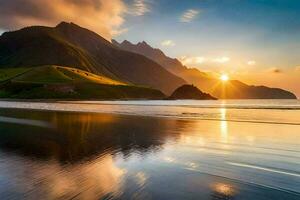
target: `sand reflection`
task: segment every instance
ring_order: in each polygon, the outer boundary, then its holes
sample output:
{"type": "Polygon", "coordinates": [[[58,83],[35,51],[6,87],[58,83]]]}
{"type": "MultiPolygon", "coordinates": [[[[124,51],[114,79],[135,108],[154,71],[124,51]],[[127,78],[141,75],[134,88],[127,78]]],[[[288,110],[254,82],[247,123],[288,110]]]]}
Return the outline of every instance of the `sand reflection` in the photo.
{"type": "Polygon", "coordinates": [[[227,111],[226,113],[226,108],[221,108],[220,111],[220,115],[221,119],[220,124],[221,142],[226,143],[228,142],[228,122],[225,120],[227,120],[226,115],[227,111]]]}
{"type": "Polygon", "coordinates": [[[212,188],[212,195],[211,195],[213,200],[229,200],[234,199],[235,194],[236,192],[233,187],[229,184],[221,183],[216,183],[212,188]]]}
{"type": "MultiPolygon", "coordinates": [[[[46,163],[37,163],[34,165],[28,165],[28,161],[14,157],[14,160],[8,160],[6,164],[1,169],[0,176],[7,175],[15,189],[14,193],[21,193],[30,199],[69,199],[73,198],[82,199],[97,199],[107,195],[117,197],[122,190],[122,180],[127,170],[119,168],[115,165],[112,156],[106,155],[105,156],[95,160],[94,162],[67,166],[63,166],[53,160],[46,163]]],[[[8,189],[4,187],[3,190],[8,189]]]]}
{"type": "Polygon", "coordinates": [[[206,120],[179,120],[160,118],[99,114],[73,113],[7,111],[0,110],[1,116],[45,121],[54,125],[55,129],[49,129],[38,126],[29,126],[1,123],[0,130],[0,158],[6,162],[0,162],[0,199],[7,197],[22,199],[23,195],[32,199],[63,199],[144,199],[148,198],[157,199],[230,199],[238,198],[245,199],[259,199],[259,195],[269,191],[279,193],[283,191],[273,191],[269,188],[282,188],[295,192],[299,187],[298,171],[299,161],[299,127],[290,125],[234,122],[226,121],[230,111],[221,108],[218,112],[223,120],[218,121],[206,120]],[[270,187],[254,187],[255,183],[260,186],[265,185],[270,187]],[[249,192],[254,191],[250,197],[249,192]]]}

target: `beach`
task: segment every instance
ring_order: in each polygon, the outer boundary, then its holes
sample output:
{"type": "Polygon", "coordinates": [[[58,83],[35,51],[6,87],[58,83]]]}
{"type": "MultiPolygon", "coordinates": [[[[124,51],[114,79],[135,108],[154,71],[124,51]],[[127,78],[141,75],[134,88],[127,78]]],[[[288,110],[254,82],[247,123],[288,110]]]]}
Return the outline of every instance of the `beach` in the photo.
{"type": "Polygon", "coordinates": [[[247,101],[216,101],[160,101],[62,102],[0,102],[0,199],[18,199],[22,198],[35,199],[200,199],[300,199],[300,143],[299,138],[300,128],[299,101],[274,101],[265,103],[261,101],[251,100],[247,101]]]}

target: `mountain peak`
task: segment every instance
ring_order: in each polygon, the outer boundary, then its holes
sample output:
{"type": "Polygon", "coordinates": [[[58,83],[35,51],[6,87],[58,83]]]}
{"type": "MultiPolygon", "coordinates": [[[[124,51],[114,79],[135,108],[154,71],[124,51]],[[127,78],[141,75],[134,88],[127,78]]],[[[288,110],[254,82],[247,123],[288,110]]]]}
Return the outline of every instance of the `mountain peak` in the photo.
{"type": "Polygon", "coordinates": [[[64,21],[60,22],[60,23],[56,25],[56,28],[71,27],[79,27],[79,26],[71,22],[67,22],[64,21]]]}
{"type": "Polygon", "coordinates": [[[94,32],[80,26],[72,22],[67,22],[63,21],[57,25],[56,26],[55,28],[59,30],[71,32],[78,31],[93,32],[94,34],[94,32]]]}
{"type": "MultiPolygon", "coordinates": [[[[72,32],[80,30],[80,31],[85,30],[86,30],[88,29],[83,28],[76,24],[71,22],[67,22],[63,21],[64,22],[59,23],[55,28],[64,32],[72,32]]],[[[92,31],[90,31],[88,30],[90,32],[92,31]]]]}
{"type": "Polygon", "coordinates": [[[129,42],[127,44],[124,40],[119,46],[125,50],[144,55],[145,56],[153,60],[158,63],[166,69],[172,73],[176,74],[177,70],[178,71],[186,70],[186,67],[181,64],[177,59],[166,56],[163,51],[162,51],[158,48],[154,48],[151,46],[146,42],[144,41],[136,43],[138,44],[133,44],[129,42]]]}
{"type": "Polygon", "coordinates": [[[147,42],[143,41],[141,42],[140,42],[136,45],[146,47],[151,47],[152,48],[147,42]]]}
{"type": "Polygon", "coordinates": [[[84,45],[86,47],[91,47],[96,48],[98,42],[100,42],[104,43],[108,45],[112,45],[111,42],[108,41],[100,35],[99,34],[88,29],[80,26],[72,22],[66,22],[64,21],[60,23],[54,28],[57,30],[61,33],[65,35],[65,37],[66,37],[76,43],[80,43],[80,45],[84,45]]]}
{"type": "Polygon", "coordinates": [[[132,43],[127,40],[125,40],[120,44],[128,45],[132,45],[132,43]]]}
{"type": "Polygon", "coordinates": [[[29,27],[28,29],[15,31],[14,33],[5,35],[0,37],[0,68],[41,66],[46,65],[57,65],[76,68],[104,76],[111,79],[132,84],[143,85],[154,88],[159,89],[168,94],[172,92],[177,87],[185,83],[185,81],[169,72],[157,63],[146,57],[138,54],[121,50],[98,34],[88,29],[69,22],[62,22],[54,27],[29,27]]]}
{"type": "Polygon", "coordinates": [[[117,40],[113,39],[111,39],[111,43],[117,46],[119,46],[119,42],[117,40]]]}

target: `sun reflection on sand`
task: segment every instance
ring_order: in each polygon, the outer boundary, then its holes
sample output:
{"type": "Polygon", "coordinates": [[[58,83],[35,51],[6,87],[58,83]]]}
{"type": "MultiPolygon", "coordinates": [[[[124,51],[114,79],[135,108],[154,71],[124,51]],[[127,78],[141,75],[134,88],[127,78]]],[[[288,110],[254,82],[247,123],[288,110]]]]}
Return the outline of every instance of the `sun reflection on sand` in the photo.
{"type": "Polygon", "coordinates": [[[221,142],[227,143],[228,141],[228,122],[226,120],[226,108],[221,108],[220,111],[220,115],[221,119],[220,124],[221,142]]]}
{"type": "Polygon", "coordinates": [[[139,186],[142,187],[145,185],[149,177],[143,172],[139,172],[135,175],[136,179],[136,180],[139,186]]]}
{"type": "Polygon", "coordinates": [[[24,165],[23,160],[13,161],[8,161],[6,174],[10,174],[15,175],[15,173],[19,173],[20,181],[16,182],[15,183],[20,192],[27,193],[28,197],[32,197],[31,194],[37,195],[36,198],[40,195],[49,199],[69,199],[75,196],[79,199],[95,199],[109,194],[113,196],[118,196],[120,191],[122,191],[122,180],[127,171],[124,169],[117,167],[114,162],[112,156],[107,155],[89,163],[70,166],[68,169],[58,163],[54,162],[44,165],[38,166],[41,167],[39,171],[35,172],[36,168],[24,165]],[[9,171],[11,165],[23,166],[19,168],[14,168],[14,172],[9,171]],[[26,181],[27,185],[25,188],[20,185],[26,181]],[[31,174],[31,176],[25,175],[24,172],[27,174],[31,174]]]}
{"type": "Polygon", "coordinates": [[[214,199],[232,199],[235,193],[235,192],[232,186],[228,184],[220,183],[218,183],[214,185],[213,188],[214,193],[213,194],[214,199]]]}
{"type": "MultiPolygon", "coordinates": [[[[11,117],[30,116],[34,119],[49,121],[55,125],[59,131],[40,134],[40,127],[28,129],[22,126],[11,130],[11,124],[0,126],[0,130],[10,130],[9,134],[2,133],[0,138],[4,141],[11,141],[20,148],[20,153],[16,153],[16,157],[9,155],[1,165],[1,176],[10,181],[13,185],[5,184],[0,189],[0,195],[10,188],[16,188],[17,193],[38,197],[46,196],[50,199],[99,199],[148,199],[153,191],[170,195],[170,199],[176,199],[178,194],[185,196],[192,193],[194,199],[233,199],[247,193],[249,189],[258,190],[244,183],[249,182],[285,188],[294,191],[299,187],[297,180],[291,184],[290,177],[297,179],[298,175],[290,170],[296,171],[299,160],[299,127],[288,125],[253,123],[227,121],[232,115],[232,109],[224,108],[218,108],[213,111],[218,120],[180,120],[101,114],[71,113],[42,113],[40,117],[36,119],[36,112],[27,113],[23,111],[18,115],[11,117]],[[17,130],[21,130],[18,137],[13,133],[17,130]],[[278,177],[279,181],[274,183],[274,178],[278,177]]],[[[9,150],[6,146],[2,145],[3,150],[9,150]]],[[[11,116],[11,111],[6,115],[11,116]]],[[[261,189],[261,194],[266,190],[261,189]]]]}

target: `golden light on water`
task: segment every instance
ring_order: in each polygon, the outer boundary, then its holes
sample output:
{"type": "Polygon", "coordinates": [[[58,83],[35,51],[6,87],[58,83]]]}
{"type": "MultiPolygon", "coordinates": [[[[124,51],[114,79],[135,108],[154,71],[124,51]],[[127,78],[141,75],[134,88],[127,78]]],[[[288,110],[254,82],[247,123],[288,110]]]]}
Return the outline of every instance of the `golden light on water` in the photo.
{"type": "Polygon", "coordinates": [[[215,191],[219,194],[227,196],[230,196],[234,194],[234,192],[233,188],[229,185],[227,184],[219,183],[215,185],[215,191]]]}
{"type": "Polygon", "coordinates": [[[220,111],[220,128],[221,138],[222,142],[227,143],[228,137],[228,127],[226,119],[226,108],[221,108],[220,111]]]}

